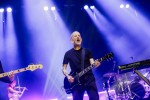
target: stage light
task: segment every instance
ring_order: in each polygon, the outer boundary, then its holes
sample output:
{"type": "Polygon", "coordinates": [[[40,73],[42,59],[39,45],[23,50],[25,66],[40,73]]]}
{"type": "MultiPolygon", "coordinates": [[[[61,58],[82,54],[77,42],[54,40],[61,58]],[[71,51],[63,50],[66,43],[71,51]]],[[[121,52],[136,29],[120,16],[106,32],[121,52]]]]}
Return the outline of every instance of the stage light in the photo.
{"type": "Polygon", "coordinates": [[[0,8],[0,12],[4,12],[4,9],[2,8],[0,8]]]}
{"type": "Polygon", "coordinates": [[[127,3],[125,7],[128,8],[131,6],[128,4],[127,3]]]}
{"type": "Polygon", "coordinates": [[[7,12],[11,12],[12,10],[12,8],[8,7],[7,10],[7,12]]]}
{"type": "Polygon", "coordinates": [[[94,9],[96,7],[94,6],[90,6],[91,9],[94,9]]]}
{"type": "Polygon", "coordinates": [[[121,3],[120,8],[124,8],[124,4],[122,4],[121,3]]]}
{"type": "Polygon", "coordinates": [[[47,11],[48,11],[49,7],[48,9],[48,6],[44,6],[44,10],[47,11]]]}
{"type": "Polygon", "coordinates": [[[85,10],[88,9],[88,5],[85,5],[84,8],[85,10]]]}
{"type": "Polygon", "coordinates": [[[54,11],[56,9],[53,5],[53,7],[51,7],[51,10],[54,11]]]}

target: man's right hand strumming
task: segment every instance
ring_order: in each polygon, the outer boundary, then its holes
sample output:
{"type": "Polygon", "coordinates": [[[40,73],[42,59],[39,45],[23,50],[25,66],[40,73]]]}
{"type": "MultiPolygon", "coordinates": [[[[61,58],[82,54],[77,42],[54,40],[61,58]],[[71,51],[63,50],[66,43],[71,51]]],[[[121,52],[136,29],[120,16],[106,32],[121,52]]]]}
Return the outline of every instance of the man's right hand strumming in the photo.
{"type": "Polygon", "coordinates": [[[73,77],[69,75],[68,74],[67,78],[70,83],[73,83],[74,81],[74,77],[73,77]]]}
{"type": "Polygon", "coordinates": [[[67,78],[70,83],[73,83],[74,81],[74,77],[70,76],[67,72],[66,67],[67,69],[67,64],[64,64],[63,67],[62,71],[63,73],[67,78]]]}

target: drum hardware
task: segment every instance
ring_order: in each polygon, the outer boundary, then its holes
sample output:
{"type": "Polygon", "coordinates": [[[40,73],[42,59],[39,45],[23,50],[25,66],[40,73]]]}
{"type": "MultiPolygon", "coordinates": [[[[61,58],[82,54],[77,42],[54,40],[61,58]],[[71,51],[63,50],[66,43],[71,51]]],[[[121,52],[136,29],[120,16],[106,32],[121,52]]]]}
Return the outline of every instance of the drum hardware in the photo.
{"type": "Polygon", "coordinates": [[[126,86],[127,90],[127,91],[126,95],[127,93],[127,98],[131,98],[131,93],[132,95],[130,88],[131,81],[128,81],[127,74],[125,73],[126,82],[127,88],[126,86]]]}
{"type": "Polygon", "coordinates": [[[120,82],[113,88],[115,88],[116,96],[120,99],[124,99],[122,100],[127,99],[131,96],[129,94],[130,92],[129,87],[128,89],[129,85],[128,87],[129,83],[126,81],[124,82],[120,82]]]}
{"type": "Polygon", "coordinates": [[[141,99],[139,100],[143,99],[148,98],[147,100],[148,100],[150,95],[149,91],[147,91],[145,90],[150,88],[149,87],[145,88],[143,83],[142,85],[140,82],[140,81],[144,81],[142,82],[147,83],[148,86],[150,86],[150,81],[145,77],[150,73],[146,73],[145,76],[143,73],[143,75],[136,69],[142,69],[147,67],[147,65],[150,65],[150,59],[146,60],[141,61],[128,64],[120,66],[118,66],[119,72],[122,73],[126,71],[126,72],[130,72],[131,70],[139,76],[137,77],[135,77],[134,81],[133,81],[129,84],[127,84],[128,89],[127,96],[128,94],[128,99],[138,100],[141,99]]]}
{"type": "Polygon", "coordinates": [[[116,73],[107,73],[102,76],[104,77],[108,77],[108,80],[107,81],[103,83],[104,89],[105,89],[109,100],[113,100],[109,94],[109,92],[108,92],[110,89],[110,80],[114,75],[115,77],[116,73]]]}
{"type": "Polygon", "coordinates": [[[117,100],[119,99],[120,100],[125,100],[132,99],[131,90],[130,89],[130,85],[131,81],[127,80],[130,78],[127,78],[127,74],[126,73],[122,75],[120,74],[117,78],[119,77],[121,79],[117,79],[116,84],[115,83],[114,87],[116,94],[117,100]]]}
{"type": "Polygon", "coordinates": [[[134,69],[133,69],[136,74],[145,82],[150,86],[150,81],[139,72],[138,70],[134,69]]]}
{"type": "Polygon", "coordinates": [[[150,86],[146,84],[147,83],[142,80],[142,78],[141,80],[139,76],[136,76],[133,81],[129,84],[129,90],[130,92],[128,93],[132,94],[128,97],[131,99],[137,100],[141,99],[139,100],[143,99],[141,100],[145,99],[143,100],[147,99],[145,100],[150,100],[150,95],[149,90],[150,92],[150,86]]]}
{"type": "Polygon", "coordinates": [[[134,99],[138,99],[142,98],[140,99],[144,98],[146,92],[145,91],[144,87],[142,86],[143,85],[138,82],[131,82],[130,88],[131,90],[132,98],[134,99]]]}
{"type": "Polygon", "coordinates": [[[126,81],[120,82],[116,85],[115,92],[116,92],[117,100],[119,99],[120,100],[131,100],[129,99],[133,100],[146,99],[148,100],[150,97],[149,98],[150,94],[150,86],[146,85],[146,83],[142,80],[139,81],[141,82],[134,81],[130,82],[132,81],[126,81]]]}
{"type": "MultiPolygon", "coordinates": [[[[143,67],[140,66],[146,66],[145,68],[147,67],[147,65],[150,65],[150,59],[147,60],[139,61],[138,62],[134,62],[135,63],[125,64],[125,65],[118,66],[118,68],[120,72],[122,71],[123,72],[123,71],[129,71],[129,70],[132,70],[134,73],[136,73],[140,78],[143,79],[143,81],[145,81],[150,86],[150,81],[145,77],[137,69],[142,69],[143,67]]],[[[149,67],[149,66],[148,66],[149,67]]]]}
{"type": "Polygon", "coordinates": [[[103,77],[107,77],[110,78],[117,75],[117,73],[110,72],[112,73],[107,73],[103,75],[103,77]]]}
{"type": "Polygon", "coordinates": [[[110,90],[110,88],[109,81],[103,83],[104,89],[105,89],[109,100],[113,100],[110,96],[108,90],[110,90]]]}
{"type": "Polygon", "coordinates": [[[134,95],[129,98],[131,99],[135,99],[136,97],[140,98],[140,96],[139,96],[135,93],[131,91],[131,93],[134,95]]]}

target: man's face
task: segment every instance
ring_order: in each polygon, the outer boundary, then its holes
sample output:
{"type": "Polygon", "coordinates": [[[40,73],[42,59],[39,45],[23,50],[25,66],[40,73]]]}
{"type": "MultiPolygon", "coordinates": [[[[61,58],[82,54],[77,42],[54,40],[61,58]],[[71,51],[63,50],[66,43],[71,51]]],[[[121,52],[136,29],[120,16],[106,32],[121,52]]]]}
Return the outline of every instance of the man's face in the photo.
{"type": "Polygon", "coordinates": [[[79,32],[74,32],[72,35],[71,39],[72,43],[76,46],[80,46],[82,42],[82,40],[81,36],[79,32]]]}

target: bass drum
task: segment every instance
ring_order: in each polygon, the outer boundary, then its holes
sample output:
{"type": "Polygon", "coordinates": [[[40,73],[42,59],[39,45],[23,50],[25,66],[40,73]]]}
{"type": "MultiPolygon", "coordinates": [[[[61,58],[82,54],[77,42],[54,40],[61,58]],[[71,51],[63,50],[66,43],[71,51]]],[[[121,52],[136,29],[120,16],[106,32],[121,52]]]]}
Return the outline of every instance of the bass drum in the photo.
{"type": "Polygon", "coordinates": [[[143,83],[145,82],[141,81],[139,82],[131,82],[130,89],[131,93],[134,98],[139,99],[149,98],[149,91],[147,91],[145,85],[143,83]]]}

